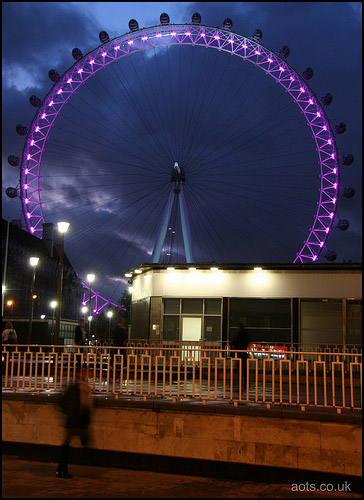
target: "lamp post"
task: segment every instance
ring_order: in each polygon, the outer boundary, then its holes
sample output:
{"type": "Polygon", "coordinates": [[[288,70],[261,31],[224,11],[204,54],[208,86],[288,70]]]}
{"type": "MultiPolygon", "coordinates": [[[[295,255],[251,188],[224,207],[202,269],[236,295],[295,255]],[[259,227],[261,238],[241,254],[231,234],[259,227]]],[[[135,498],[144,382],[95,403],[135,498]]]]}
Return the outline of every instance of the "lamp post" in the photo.
{"type": "Polygon", "coordinates": [[[90,340],[91,336],[91,330],[92,310],[91,304],[92,286],[93,281],[94,283],[95,278],[95,274],[88,274],[87,277],[87,281],[89,284],[89,315],[88,330],[89,336],[88,334],[89,339],[87,340],[90,340]]]}
{"type": "Polygon", "coordinates": [[[50,302],[50,306],[52,310],[52,330],[51,334],[53,335],[53,344],[54,342],[54,312],[57,305],[57,301],[54,300],[50,302]]]}
{"type": "Polygon", "coordinates": [[[107,310],[107,316],[109,319],[109,324],[108,337],[108,341],[110,345],[110,331],[111,323],[111,319],[113,315],[113,312],[109,310],[108,312],[107,310]]]}
{"type": "Polygon", "coordinates": [[[69,222],[57,222],[58,230],[61,234],[61,239],[59,267],[58,284],[57,300],[56,313],[56,319],[54,339],[54,343],[56,346],[59,342],[60,321],[61,311],[62,288],[63,276],[63,265],[64,243],[64,235],[67,231],[69,227],[69,222]]]}
{"type": "Polygon", "coordinates": [[[35,279],[35,270],[37,265],[39,261],[39,257],[31,257],[29,260],[30,264],[33,268],[30,297],[30,313],[28,329],[27,340],[27,344],[30,344],[31,340],[32,325],[33,313],[33,305],[34,303],[33,294],[35,279]]]}

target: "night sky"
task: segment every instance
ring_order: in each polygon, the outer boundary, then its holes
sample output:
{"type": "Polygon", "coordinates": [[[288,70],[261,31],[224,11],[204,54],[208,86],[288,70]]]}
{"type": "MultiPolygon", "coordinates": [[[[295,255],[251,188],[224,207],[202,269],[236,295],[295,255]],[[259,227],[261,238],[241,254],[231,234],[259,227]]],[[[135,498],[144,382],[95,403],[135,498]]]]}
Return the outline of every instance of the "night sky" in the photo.
{"type": "MultiPolygon", "coordinates": [[[[249,63],[215,50],[182,46],[141,52],[110,65],[89,80],[64,107],[51,133],[43,156],[41,185],[43,206],[46,222],[69,221],[71,225],[65,240],[65,252],[82,280],[90,271],[96,274],[95,290],[115,302],[127,284],[122,272],[150,260],[156,235],[171,187],[170,177],[175,160],[186,172],[184,188],[196,262],[292,262],[307,236],[315,215],[319,192],[317,156],[309,128],[297,107],[274,80],[249,63]]],[[[336,138],[339,154],[354,154],[355,162],[341,169],[341,185],[355,187],[355,197],[339,199],[338,216],[351,222],[348,231],[333,230],[327,246],[338,254],[337,261],[361,262],[361,216],[362,212],[361,149],[361,3],[260,2],[148,3],[8,3],[3,5],[3,218],[21,219],[21,202],[6,197],[5,188],[19,184],[19,169],[8,164],[8,155],[20,156],[25,140],[14,131],[18,123],[29,126],[37,110],[28,103],[33,93],[43,100],[52,87],[47,71],[54,68],[61,75],[75,63],[70,52],[76,46],[85,54],[100,45],[98,33],[106,30],[111,39],[129,31],[128,22],[134,17],[142,28],[158,25],[161,12],[168,12],[171,24],[190,23],[192,14],[199,11],[204,25],[220,27],[227,16],[233,20],[233,32],[250,37],[257,27],[263,31],[262,45],[277,53],[283,45],[289,45],[291,53],[286,61],[301,74],[308,65],[315,70],[309,85],[318,97],[331,93],[334,101],[325,110],[332,126],[345,121],[348,130],[336,138]]],[[[174,206],[162,256],[162,262],[185,262],[179,215],[174,206]]]]}

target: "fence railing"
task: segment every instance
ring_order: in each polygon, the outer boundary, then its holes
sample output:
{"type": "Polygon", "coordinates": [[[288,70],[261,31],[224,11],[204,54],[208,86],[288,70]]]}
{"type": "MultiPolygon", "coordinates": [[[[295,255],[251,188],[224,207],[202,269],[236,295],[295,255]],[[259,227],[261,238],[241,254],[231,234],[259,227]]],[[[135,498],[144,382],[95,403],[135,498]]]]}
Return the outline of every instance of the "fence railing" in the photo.
{"type": "Polygon", "coordinates": [[[75,379],[77,371],[81,366],[89,370],[89,382],[94,394],[113,394],[117,397],[136,398],[164,398],[173,400],[192,400],[240,403],[238,402],[285,406],[314,407],[361,410],[362,406],[362,355],[358,353],[298,351],[269,349],[242,351],[231,350],[228,346],[218,346],[206,348],[200,346],[170,347],[130,346],[121,348],[105,346],[76,347],[72,346],[2,345],[2,384],[3,390],[40,392],[45,391],[61,392],[75,379]],[[244,361],[241,356],[243,352],[247,352],[246,372],[247,390],[243,384],[244,361]]]}

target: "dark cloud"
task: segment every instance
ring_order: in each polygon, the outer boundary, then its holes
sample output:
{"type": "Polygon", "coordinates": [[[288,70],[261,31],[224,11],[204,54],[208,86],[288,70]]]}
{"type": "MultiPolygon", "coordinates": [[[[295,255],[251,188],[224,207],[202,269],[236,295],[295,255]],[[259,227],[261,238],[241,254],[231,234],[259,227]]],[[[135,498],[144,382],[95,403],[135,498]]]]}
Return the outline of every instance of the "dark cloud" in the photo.
{"type": "MultiPolygon", "coordinates": [[[[79,274],[89,271],[89,266],[104,277],[99,282],[115,301],[124,285],[119,281],[122,270],[149,260],[171,185],[169,178],[175,159],[184,164],[188,177],[185,193],[198,260],[233,261],[289,261],[306,236],[314,215],[319,184],[309,129],[285,94],[261,72],[225,54],[211,51],[183,51],[182,63],[179,48],[125,58],[122,64],[110,66],[88,82],[67,104],[50,135],[43,161],[42,197],[46,214],[55,222],[58,212],[70,217],[72,230],[67,237],[67,253],[79,274]],[[279,176],[271,176],[277,163],[281,168],[279,176]]],[[[200,12],[203,25],[221,26],[226,17],[232,17],[234,31],[250,36],[256,27],[263,30],[262,43],[275,52],[286,43],[292,48],[288,62],[300,72],[307,66],[314,66],[315,73],[310,86],[319,96],[331,91],[335,99],[326,112],[333,124],[344,120],[348,127],[346,134],[337,137],[339,152],[355,154],[355,164],[343,168],[342,177],[343,185],[355,185],[356,197],[340,200],[339,215],[350,220],[350,227],[345,233],[334,230],[328,245],[338,252],[338,260],[361,261],[361,105],[361,56],[359,43],[361,31],[357,8],[345,3],[215,3],[173,4],[180,17],[189,22],[194,11],[200,12]]],[[[96,20],[90,10],[80,4],[58,3],[3,3],[3,188],[17,183],[17,171],[6,163],[8,154],[20,154],[24,140],[15,134],[16,123],[29,124],[35,114],[28,97],[34,93],[43,99],[51,87],[48,70],[55,67],[61,75],[73,62],[71,51],[76,45],[85,53],[99,45],[98,32],[106,28],[111,37],[122,34],[108,30],[106,20],[96,20]]],[[[171,245],[175,261],[183,261],[183,245],[178,214],[174,206],[170,224],[179,231],[168,233],[165,254],[171,245]]],[[[3,196],[3,216],[19,217],[20,204],[3,196]]],[[[136,2],[136,17],[141,27],[158,23],[159,15],[150,10],[138,18],[136,2]]]]}

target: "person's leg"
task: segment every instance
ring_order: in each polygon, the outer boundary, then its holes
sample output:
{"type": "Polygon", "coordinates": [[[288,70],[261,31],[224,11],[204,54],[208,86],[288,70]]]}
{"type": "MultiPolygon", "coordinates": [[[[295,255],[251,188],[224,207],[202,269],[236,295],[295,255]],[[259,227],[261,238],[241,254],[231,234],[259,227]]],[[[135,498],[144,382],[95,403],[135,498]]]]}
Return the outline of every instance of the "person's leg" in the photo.
{"type": "Polygon", "coordinates": [[[67,427],[65,439],[62,445],[61,444],[59,459],[59,464],[57,468],[56,475],[59,477],[68,478],[72,477],[68,472],[68,458],[71,438],[75,434],[75,430],[67,427]]]}

